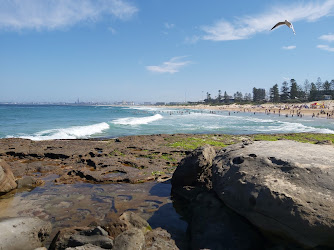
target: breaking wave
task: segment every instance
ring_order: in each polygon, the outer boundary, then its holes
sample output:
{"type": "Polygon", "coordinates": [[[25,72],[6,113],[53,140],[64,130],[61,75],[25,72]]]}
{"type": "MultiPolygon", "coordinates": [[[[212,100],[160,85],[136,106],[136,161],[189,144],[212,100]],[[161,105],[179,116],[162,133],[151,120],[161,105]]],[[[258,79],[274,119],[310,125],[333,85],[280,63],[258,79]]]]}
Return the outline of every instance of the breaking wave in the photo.
{"type": "Polygon", "coordinates": [[[67,128],[53,129],[41,131],[36,133],[32,135],[27,135],[20,136],[18,137],[28,139],[35,140],[43,140],[64,139],[75,139],[88,138],[93,135],[98,134],[104,131],[105,130],[109,129],[110,125],[104,122],[103,123],[93,124],[94,125],[80,126],[75,126],[67,128]]]}
{"type": "Polygon", "coordinates": [[[113,121],[114,124],[125,125],[137,125],[146,124],[159,120],[163,118],[163,116],[159,114],[155,114],[157,115],[146,117],[142,117],[140,118],[136,117],[120,118],[113,121]]]}

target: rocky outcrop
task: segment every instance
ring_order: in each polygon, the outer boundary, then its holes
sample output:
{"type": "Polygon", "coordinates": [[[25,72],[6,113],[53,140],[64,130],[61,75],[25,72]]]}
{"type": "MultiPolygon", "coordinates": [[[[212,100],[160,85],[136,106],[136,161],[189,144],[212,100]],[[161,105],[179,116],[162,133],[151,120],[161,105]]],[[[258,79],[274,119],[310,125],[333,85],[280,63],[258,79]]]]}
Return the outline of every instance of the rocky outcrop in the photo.
{"type": "Polygon", "coordinates": [[[115,238],[115,244],[113,249],[121,250],[142,249],[155,249],[174,250],[178,249],[173,239],[171,239],[171,236],[166,230],[159,228],[153,230],[146,220],[142,219],[141,217],[136,214],[132,212],[126,212],[121,215],[119,219],[127,226],[128,230],[127,230],[120,234],[115,238]]]}
{"type": "Polygon", "coordinates": [[[41,220],[36,218],[31,218],[24,217],[20,218],[12,218],[2,219],[0,222],[0,249],[4,249],[19,250],[24,249],[28,250],[37,248],[42,246],[44,241],[47,239],[51,231],[51,225],[49,222],[45,222],[41,220]]]}
{"type": "Polygon", "coordinates": [[[210,190],[212,187],[211,176],[212,176],[211,172],[212,162],[216,154],[215,150],[212,146],[206,145],[195,150],[182,160],[173,174],[172,183],[172,187],[175,188],[186,186],[191,186],[204,187],[210,190]]]}
{"type": "Polygon", "coordinates": [[[160,249],[167,250],[177,250],[179,249],[176,245],[174,240],[172,239],[170,234],[165,230],[161,228],[157,228],[153,230],[148,232],[145,236],[145,249],[148,250],[156,250],[160,249]]]}
{"type": "Polygon", "coordinates": [[[148,222],[142,218],[138,215],[130,211],[123,213],[119,218],[126,226],[127,224],[127,228],[136,228],[140,230],[144,233],[145,233],[152,230],[152,229],[148,222]]]}
{"type": "Polygon", "coordinates": [[[10,167],[5,161],[0,159],[0,194],[3,194],[8,192],[16,188],[17,186],[15,179],[10,167]]]}
{"type": "Polygon", "coordinates": [[[188,230],[190,237],[190,249],[263,249],[263,244],[264,240],[261,234],[256,229],[246,222],[245,222],[243,218],[236,214],[224,205],[220,199],[212,192],[203,192],[196,196],[195,200],[190,203],[188,212],[191,214],[188,230]]]}
{"type": "Polygon", "coordinates": [[[273,234],[292,239],[305,246],[311,247],[320,246],[334,246],[334,166],[334,146],[308,144],[282,140],[271,142],[261,141],[246,145],[238,144],[226,148],[217,155],[213,163],[213,189],[224,203],[262,230],[273,234]]]}
{"type": "Polygon", "coordinates": [[[143,232],[139,229],[135,228],[132,228],[122,233],[115,238],[115,242],[114,249],[119,250],[129,250],[136,249],[140,250],[144,249],[145,243],[145,237],[143,232]]]}
{"type": "Polygon", "coordinates": [[[53,240],[50,246],[49,250],[58,250],[65,249],[69,247],[80,247],[92,245],[98,247],[105,249],[111,249],[113,246],[113,240],[109,237],[107,232],[102,228],[98,226],[94,228],[67,228],[59,231],[53,240]]]}
{"type": "MultiPolygon", "coordinates": [[[[164,180],[169,179],[178,162],[183,158],[187,151],[169,146],[172,141],[173,143],[174,136],[170,135],[149,135],[145,136],[131,136],[117,139],[99,140],[65,140],[33,141],[24,139],[12,138],[0,139],[0,158],[8,162],[16,178],[20,178],[24,176],[31,176],[40,178],[52,174],[56,174],[60,176],[55,182],[69,184],[83,181],[93,183],[139,183],[156,180],[164,180]]],[[[179,135],[178,138],[186,138],[188,135],[179,135]]]]}
{"type": "Polygon", "coordinates": [[[152,230],[148,222],[133,212],[125,212],[117,219],[113,223],[109,223],[100,227],[101,226],[93,227],[69,228],[60,230],[55,237],[52,242],[49,249],[51,250],[74,249],[82,250],[89,249],[112,249],[117,250],[150,249],[159,249],[174,250],[178,249],[168,232],[160,228],[152,230]]]}
{"type": "Polygon", "coordinates": [[[212,164],[217,152],[210,146],[204,146],[194,151],[181,161],[172,178],[172,195],[177,212],[188,222],[189,243],[188,244],[190,249],[262,249],[263,236],[257,230],[246,222],[243,218],[236,214],[223,204],[223,203],[212,190],[212,164]]]}

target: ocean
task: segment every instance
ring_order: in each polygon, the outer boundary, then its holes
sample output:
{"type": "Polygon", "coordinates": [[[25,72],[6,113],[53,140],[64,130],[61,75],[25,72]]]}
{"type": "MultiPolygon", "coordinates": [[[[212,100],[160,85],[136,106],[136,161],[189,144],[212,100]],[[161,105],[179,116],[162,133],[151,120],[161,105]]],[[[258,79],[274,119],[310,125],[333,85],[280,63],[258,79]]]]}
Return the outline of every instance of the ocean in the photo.
{"type": "Polygon", "coordinates": [[[0,105],[0,138],[25,138],[35,140],[66,139],[111,138],[134,135],[189,133],[198,134],[202,133],[219,134],[243,134],[266,133],[293,133],[301,132],[324,133],[334,133],[334,120],[328,119],[305,117],[287,117],[276,114],[268,114],[238,112],[219,111],[211,112],[207,110],[177,109],[170,107],[166,108],[152,107],[85,106],[29,105],[0,105]]]}

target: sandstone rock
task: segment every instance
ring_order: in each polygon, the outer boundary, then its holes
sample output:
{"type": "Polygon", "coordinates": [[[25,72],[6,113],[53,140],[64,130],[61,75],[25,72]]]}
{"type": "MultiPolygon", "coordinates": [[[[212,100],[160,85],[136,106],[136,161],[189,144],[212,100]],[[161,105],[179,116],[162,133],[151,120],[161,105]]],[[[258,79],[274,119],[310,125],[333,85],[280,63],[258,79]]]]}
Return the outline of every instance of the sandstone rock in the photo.
{"type": "Polygon", "coordinates": [[[0,249],[20,250],[25,249],[25,250],[34,249],[42,246],[44,241],[46,240],[49,235],[51,231],[51,223],[43,221],[37,218],[30,218],[23,217],[19,218],[12,218],[2,219],[0,222],[0,249]]]}
{"type": "Polygon", "coordinates": [[[22,178],[16,181],[18,190],[19,189],[22,188],[33,188],[42,184],[43,182],[44,181],[35,178],[31,176],[27,176],[22,178]]]}
{"type": "Polygon", "coordinates": [[[115,238],[115,240],[113,248],[115,250],[132,250],[137,249],[135,250],[140,250],[144,249],[145,245],[145,239],[144,234],[141,230],[136,228],[132,228],[122,233],[115,238]]]}
{"type": "Polygon", "coordinates": [[[14,176],[11,170],[9,165],[3,160],[0,159],[0,194],[9,192],[17,187],[14,176]]]}
{"type": "MultiPolygon", "coordinates": [[[[71,247],[78,247],[88,245],[87,247],[90,247],[90,245],[97,247],[97,249],[102,248],[107,249],[111,249],[113,246],[113,240],[108,237],[108,233],[100,227],[94,228],[71,228],[63,229],[57,233],[51,244],[49,249],[53,249],[57,250],[64,249],[71,247]]],[[[92,249],[88,248],[86,249],[92,249]]]]}
{"type": "Polygon", "coordinates": [[[245,217],[253,224],[265,231],[284,237],[291,238],[308,247],[323,246],[334,246],[334,157],[334,146],[308,144],[281,140],[283,141],[268,142],[262,141],[247,145],[237,144],[224,149],[218,154],[213,163],[213,172],[212,177],[214,190],[226,205],[245,217]]]}
{"type": "Polygon", "coordinates": [[[212,188],[211,175],[212,177],[211,170],[212,162],[216,154],[216,153],[213,147],[209,145],[206,145],[195,150],[181,161],[179,165],[175,171],[173,175],[172,182],[173,189],[184,186],[198,186],[205,187],[210,190],[212,188]]]}
{"type": "Polygon", "coordinates": [[[91,244],[86,244],[86,245],[75,247],[71,247],[64,249],[67,250],[101,250],[105,249],[91,244]]]}
{"type": "Polygon", "coordinates": [[[114,239],[115,238],[120,234],[123,232],[125,232],[128,228],[127,224],[123,221],[122,221],[118,218],[113,218],[112,221],[104,225],[103,227],[108,233],[110,237],[114,239]]]}
{"type": "Polygon", "coordinates": [[[145,249],[148,250],[157,250],[161,249],[166,250],[177,250],[179,249],[176,245],[174,240],[172,239],[170,234],[165,230],[161,228],[157,228],[153,230],[148,232],[145,236],[145,249]]]}
{"type": "Polygon", "coordinates": [[[124,213],[120,216],[120,220],[126,224],[128,228],[135,228],[139,229],[144,233],[145,233],[152,230],[152,229],[148,222],[142,218],[138,215],[130,211],[124,213]]]}

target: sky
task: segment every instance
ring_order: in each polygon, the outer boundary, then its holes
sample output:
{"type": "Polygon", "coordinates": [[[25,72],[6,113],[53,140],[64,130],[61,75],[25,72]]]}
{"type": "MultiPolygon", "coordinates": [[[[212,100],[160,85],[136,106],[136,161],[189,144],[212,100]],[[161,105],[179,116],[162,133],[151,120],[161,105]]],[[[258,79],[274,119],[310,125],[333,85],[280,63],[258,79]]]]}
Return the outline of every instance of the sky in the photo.
{"type": "Polygon", "coordinates": [[[302,86],[306,79],[316,83],[318,76],[324,81],[334,79],[334,0],[312,0],[306,1],[274,0],[270,1],[260,0],[247,1],[243,0],[226,1],[216,0],[61,0],[0,0],[0,102],[75,102],[79,97],[80,101],[99,101],[172,102],[195,101],[205,98],[208,91],[213,98],[218,95],[218,89],[231,95],[238,91],[251,94],[253,87],[268,89],[277,83],[280,87],[283,82],[293,78],[302,86]],[[296,34],[286,25],[270,30],[276,23],[287,19],[293,24],[296,34]]]}

